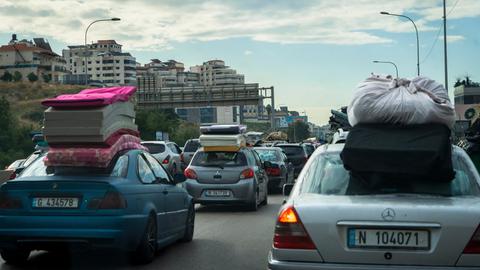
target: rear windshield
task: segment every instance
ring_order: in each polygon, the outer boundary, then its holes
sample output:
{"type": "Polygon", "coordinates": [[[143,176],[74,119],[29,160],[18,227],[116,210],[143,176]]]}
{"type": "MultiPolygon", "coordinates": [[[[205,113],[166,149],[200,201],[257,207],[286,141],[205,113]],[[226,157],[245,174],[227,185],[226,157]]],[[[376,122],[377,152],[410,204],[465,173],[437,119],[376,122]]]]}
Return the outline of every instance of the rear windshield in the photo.
{"type": "Polygon", "coordinates": [[[278,152],[278,151],[273,150],[261,149],[255,149],[259,156],[262,161],[268,161],[272,162],[278,161],[280,160],[280,156],[278,152]]]}
{"type": "Polygon", "coordinates": [[[29,166],[23,170],[19,177],[45,176],[54,175],[96,175],[107,176],[122,177],[126,177],[127,172],[128,168],[128,155],[121,155],[112,162],[111,166],[106,168],[80,167],[49,167],[45,166],[44,161],[44,156],[42,156],[36,160],[29,166]]]}
{"type": "Polygon", "coordinates": [[[316,157],[305,171],[305,178],[301,187],[301,193],[313,193],[329,195],[369,195],[392,194],[419,194],[439,196],[476,196],[480,194],[480,191],[475,179],[474,175],[466,164],[464,158],[458,154],[453,154],[453,167],[456,174],[455,179],[448,183],[420,181],[409,181],[409,179],[401,179],[401,181],[385,181],[382,179],[374,184],[371,182],[367,183],[357,178],[351,177],[348,171],[344,169],[342,161],[339,154],[324,154],[316,157]]]}
{"type": "Polygon", "coordinates": [[[163,144],[144,143],[143,143],[142,145],[148,148],[148,149],[151,154],[155,154],[162,153],[165,151],[165,145],[163,144]]]}
{"type": "Polygon", "coordinates": [[[191,163],[192,166],[217,167],[225,167],[246,166],[247,162],[245,155],[241,152],[227,152],[223,151],[207,152],[201,151],[196,153],[191,163]]]}
{"type": "Polygon", "coordinates": [[[199,141],[191,141],[187,142],[184,148],[184,152],[194,152],[199,148],[200,148],[201,145],[200,145],[199,141]]]}
{"type": "Polygon", "coordinates": [[[278,146],[283,149],[283,150],[287,156],[296,155],[304,155],[305,153],[302,147],[300,146],[278,146]]]}

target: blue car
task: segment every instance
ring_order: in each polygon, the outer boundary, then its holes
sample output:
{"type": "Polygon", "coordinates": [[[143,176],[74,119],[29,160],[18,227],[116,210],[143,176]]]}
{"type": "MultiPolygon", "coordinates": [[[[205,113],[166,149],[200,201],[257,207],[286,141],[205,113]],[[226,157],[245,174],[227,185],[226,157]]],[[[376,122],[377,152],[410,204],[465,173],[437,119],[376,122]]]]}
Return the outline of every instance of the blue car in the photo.
{"type": "Polygon", "coordinates": [[[189,242],[193,239],[195,212],[192,198],[180,185],[186,178],[181,174],[171,177],[154,157],[148,153],[140,150],[131,150],[119,155],[112,163],[111,167],[106,169],[73,167],[46,167],[41,157],[24,170],[17,179],[6,182],[0,188],[0,254],[7,263],[14,264],[24,263],[32,250],[53,250],[69,248],[75,249],[118,249],[129,253],[135,263],[149,263],[154,259],[157,249],[177,241],[189,242]]]}

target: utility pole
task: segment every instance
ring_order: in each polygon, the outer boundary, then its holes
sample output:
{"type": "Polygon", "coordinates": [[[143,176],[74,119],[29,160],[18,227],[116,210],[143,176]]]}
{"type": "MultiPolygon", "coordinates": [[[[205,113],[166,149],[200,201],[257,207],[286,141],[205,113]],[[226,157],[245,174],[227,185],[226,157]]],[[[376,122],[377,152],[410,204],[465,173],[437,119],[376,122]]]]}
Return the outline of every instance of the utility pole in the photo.
{"type": "Polygon", "coordinates": [[[271,125],[272,131],[274,131],[276,130],[275,115],[275,103],[274,88],[275,87],[271,86],[271,119],[271,125]]]}
{"type": "Polygon", "coordinates": [[[446,19],[447,21],[446,14],[446,0],[443,0],[443,16],[444,34],[444,61],[445,79],[445,87],[448,94],[448,76],[447,57],[447,36],[446,19]]]}

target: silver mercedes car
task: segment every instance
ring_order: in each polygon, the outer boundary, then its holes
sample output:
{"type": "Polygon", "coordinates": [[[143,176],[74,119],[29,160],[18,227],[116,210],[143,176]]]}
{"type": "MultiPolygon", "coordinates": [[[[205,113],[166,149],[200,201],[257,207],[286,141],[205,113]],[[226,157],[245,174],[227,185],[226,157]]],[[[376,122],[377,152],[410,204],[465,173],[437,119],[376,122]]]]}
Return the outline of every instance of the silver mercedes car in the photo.
{"type": "MultiPolygon", "coordinates": [[[[466,269],[480,269],[480,177],[471,160],[462,149],[454,146],[452,155],[455,178],[452,182],[440,183],[415,182],[411,181],[395,185],[378,186],[374,189],[357,191],[348,172],[344,169],[340,155],[345,144],[323,146],[313,154],[302,171],[289,197],[279,212],[274,234],[273,245],[268,257],[268,269],[466,269]]],[[[287,184],[283,192],[289,193],[287,184]]]]}

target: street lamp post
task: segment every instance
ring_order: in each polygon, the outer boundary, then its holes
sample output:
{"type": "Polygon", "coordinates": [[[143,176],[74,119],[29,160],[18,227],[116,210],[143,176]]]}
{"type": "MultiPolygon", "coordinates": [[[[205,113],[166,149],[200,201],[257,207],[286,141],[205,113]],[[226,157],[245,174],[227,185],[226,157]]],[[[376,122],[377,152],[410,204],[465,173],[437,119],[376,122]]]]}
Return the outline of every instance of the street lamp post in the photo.
{"type": "Polygon", "coordinates": [[[405,15],[400,14],[396,14],[383,11],[379,14],[385,15],[401,17],[405,18],[412,22],[416,32],[417,48],[417,75],[420,76],[420,71],[419,54],[419,39],[418,30],[416,25],[414,21],[409,17],[405,15]]]}
{"type": "Polygon", "coordinates": [[[391,64],[395,67],[396,73],[396,77],[398,80],[399,76],[398,73],[398,69],[397,65],[393,62],[389,61],[380,61],[374,60],[373,63],[386,63],[391,64]]]}
{"type": "Polygon", "coordinates": [[[85,84],[88,85],[88,80],[89,82],[88,75],[88,68],[87,55],[88,51],[87,44],[87,34],[90,27],[95,23],[105,21],[119,21],[122,19],[115,17],[108,19],[102,19],[96,20],[90,23],[87,27],[85,31],[84,40],[85,50],[84,54],[85,70],[85,84]]]}

